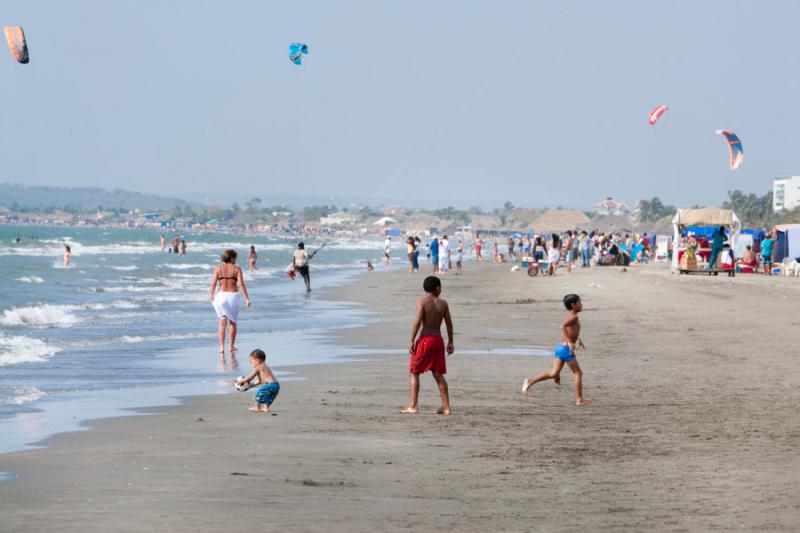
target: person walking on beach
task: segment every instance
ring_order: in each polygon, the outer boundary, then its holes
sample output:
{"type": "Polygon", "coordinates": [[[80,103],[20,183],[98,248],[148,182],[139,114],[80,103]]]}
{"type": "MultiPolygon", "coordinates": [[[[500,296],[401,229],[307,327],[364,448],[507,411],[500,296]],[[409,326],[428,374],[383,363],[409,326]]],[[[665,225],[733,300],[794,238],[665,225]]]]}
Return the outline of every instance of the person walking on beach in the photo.
{"type": "Polygon", "coordinates": [[[233,248],[224,252],[221,257],[221,264],[217,266],[212,277],[210,299],[219,319],[219,327],[218,331],[220,347],[219,353],[224,357],[226,330],[230,323],[230,350],[232,355],[236,351],[235,342],[238,329],[238,315],[241,308],[241,294],[244,295],[247,309],[251,307],[251,303],[244,280],[242,269],[236,265],[237,253],[233,248]]]}
{"type": "Polygon", "coordinates": [[[493,241],[492,252],[492,259],[493,263],[497,263],[499,260],[498,254],[499,256],[498,243],[496,239],[493,241]]]}
{"type": "Polygon", "coordinates": [[[407,255],[409,263],[409,273],[414,273],[414,259],[415,245],[413,237],[408,236],[406,240],[407,248],[407,255]]]}
{"type": "Polygon", "coordinates": [[[463,243],[459,239],[456,251],[456,275],[463,275],[462,268],[463,254],[464,250],[463,243]]]}
{"type": "Polygon", "coordinates": [[[561,254],[561,242],[559,237],[555,232],[551,236],[551,240],[547,242],[548,252],[548,266],[547,271],[549,276],[555,276],[561,254]]]}
{"type": "Polygon", "coordinates": [[[439,244],[439,273],[443,273],[449,271],[450,267],[450,243],[447,237],[448,236],[444,234],[439,244]]]}
{"type": "Polygon", "coordinates": [[[257,254],[254,245],[251,245],[248,255],[248,270],[251,272],[258,269],[257,268],[256,264],[257,260],[257,254]]]}
{"type": "Polygon", "coordinates": [[[543,262],[545,258],[546,247],[541,236],[536,235],[534,238],[533,249],[533,256],[536,262],[543,262]]]}
{"type": "Polygon", "coordinates": [[[293,254],[293,264],[295,271],[299,273],[302,277],[306,287],[307,294],[311,292],[309,261],[316,253],[316,251],[310,255],[306,252],[305,247],[303,242],[299,242],[297,250],[296,249],[293,254]]]}
{"type": "Polygon", "coordinates": [[[575,240],[571,230],[567,230],[566,235],[565,245],[566,253],[566,273],[571,274],[572,270],[572,266],[574,259],[573,245],[575,240]]]}
{"type": "Polygon", "coordinates": [[[63,255],[63,264],[64,268],[69,268],[71,263],[71,248],[69,245],[65,245],[65,247],[63,255]]]}
{"type": "Polygon", "coordinates": [[[434,236],[429,246],[431,255],[431,260],[433,267],[433,274],[435,275],[439,273],[439,242],[438,238],[434,236]]]}
{"type": "Polygon", "coordinates": [[[591,255],[591,246],[592,240],[585,230],[581,232],[579,242],[579,246],[582,259],[582,267],[586,268],[590,267],[591,255]]]}
{"type": "Polygon", "coordinates": [[[387,235],[384,245],[384,265],[389,266],[391,262],[391,237],[387,235]]]}
{"type": "Polygon", "coordinates": [[[414,243],[413,262],[412,266],[414,272],[419,272],[419,257],[420,253],[421,241],[419,237],[414,237],[414,243]]]}
{"type": "Polygon", "coordinates": [[[483,239],[481,239],[480,235],[476,233],[474,244],[475,255],[478,262],[483,262],[482,253],[483,239]]]}
{"type": "Polygon", "coordinates": [[[581,326],[578,315],[582,309],[582,303],[580,297],[575,294],[569,294],[564,297],[563,302],[568,314],[561,327],[561,343],[555,347],[552,369],[548,372],[544,372],[533,377],[525,379],[522,385],[522,393],[527,395],[533,385],[544,380],[553,379],[555,383],[560,385],[560,373],[565,363],[573,373],[576,393],[576,406],[590,405],[591,401],[583,398],[582,391],[582,371],[574,352],[577,346],[585,350],[585,346],[580,337],[581,326]]]}
{"type": "Polygon", "coordinates": [[[237,386],[248,384],[252,386],[259,385],[254,394],[254,404],[249,410],[253,412],[260,412],[269,413],[271,405],[279,393],[280,385],[274,374],[266,363],[266,353],[260,349],[254,349],[250,355],[250,363],[253,371],[248,377],[237,379],[235,383],[237,386]],[[253,382],[257,377],[257,382],[253,382]]]}
{"type": "Polygon", "coordinates": [[[447,302],[439,297],[442,291],[441,280],[435,276],[428,276],[423,283],[425,295],[416,302],[416,313],[412,328],[409,346],[410,361],[409,392],[409,406],[403,409],[401,413],[418,413],[419,379],[420,374],[431,371],[440,393],[442,405],[435,413],[447,415],[451,413],[448,386],[444,376],[446,372],[445,350],[448,356],[454,353],[454,336],[452,320],[447,302]],[[446,348],[441,333],[441,325],[443,321],[446,325],[448,340],[446,348]]]}
{"type": "Polygon", "coordinates": [[[770,231],[767,235],[766,239],[763,240],[761,244],[761,258],[764,269],[764,274],[768,276],[772,276],[772,269],[774,258],[775,245],[776,241],[774,232],[770,231]]]}
{"type": "Polygon", "coordinates": [[[712,236],[712,243],[710,256],[708,266],[708,270],[713,270],[715,266],[718,257],[723,249],[724,243],[727,239],[724,226],[721,226],[715,230],[712,236]]]}

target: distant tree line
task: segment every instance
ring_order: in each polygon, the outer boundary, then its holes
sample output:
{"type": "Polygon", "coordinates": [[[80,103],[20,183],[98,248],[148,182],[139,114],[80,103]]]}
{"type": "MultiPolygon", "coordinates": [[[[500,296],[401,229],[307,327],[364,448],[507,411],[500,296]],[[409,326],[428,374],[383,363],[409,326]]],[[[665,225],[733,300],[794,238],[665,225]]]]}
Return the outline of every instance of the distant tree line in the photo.
{"type": "Polygon", "coordinates": [[[671,205],[666,205],[661,201],[659,197],[654,197],[650,200],[639,200],[638,205],[639,210],[638,217],[638,222],[656,222],[665,217],[674,215],[676,212],[676,208],[671,205]]]}
{"type": "Polygon", "coordinates": [[[771,191],[761,196],[752,193],[746,194],[739,190],[728,191],[728,200],[723,203],[722,207],[733,210],[746,228],[769,228],[776,224],[793,223],[800,223],[800,207],[792,210],[785,210],[778,213],[773,213],[773,195],[771,191]]]}

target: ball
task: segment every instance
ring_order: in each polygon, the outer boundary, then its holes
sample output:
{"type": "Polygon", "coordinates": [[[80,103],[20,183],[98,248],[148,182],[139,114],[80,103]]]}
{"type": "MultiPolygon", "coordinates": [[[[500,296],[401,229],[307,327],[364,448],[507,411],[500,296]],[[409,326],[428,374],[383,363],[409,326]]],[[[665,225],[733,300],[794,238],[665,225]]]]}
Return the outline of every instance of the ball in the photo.
{"type": "Polygon", "coordinates": [[[247,382],[239,383],[240,380],[243,380],[247,377],[243,376],[241,376],[234,381],[234,386],[236,390],[242,392],[247,391],[250,387],[250,383],[247,382]]]}

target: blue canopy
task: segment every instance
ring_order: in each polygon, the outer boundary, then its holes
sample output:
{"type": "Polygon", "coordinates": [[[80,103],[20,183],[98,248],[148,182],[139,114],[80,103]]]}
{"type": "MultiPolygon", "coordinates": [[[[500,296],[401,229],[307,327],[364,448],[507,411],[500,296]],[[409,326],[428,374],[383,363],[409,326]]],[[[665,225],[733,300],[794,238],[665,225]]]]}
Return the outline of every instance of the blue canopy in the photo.
{"type": "Polygon", "coordinates": [[[766,233],[764,230],[758,229],[743,229],[739,234],[748,234],[753,236],[753,242],[760,242],[765,239],[766,233]]]}

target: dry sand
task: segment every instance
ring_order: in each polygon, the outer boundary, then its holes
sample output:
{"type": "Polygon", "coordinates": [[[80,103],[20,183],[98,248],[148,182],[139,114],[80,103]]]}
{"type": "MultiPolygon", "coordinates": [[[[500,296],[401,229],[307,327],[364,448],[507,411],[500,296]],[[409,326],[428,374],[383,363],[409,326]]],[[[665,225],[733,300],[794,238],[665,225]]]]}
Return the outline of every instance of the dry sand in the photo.
{"type": "MultiPolygon", "coordinates": [[[[51,438],[46,449],[0,456],[0,469],[19,473],[18,479],[0,484],[0,531],[377,531],[718,531],[797,531],[800,519],[799,310],[800,279],[671,277],[664,266],[578,270],[575,275],[544,279],[509,273],[507,265],[468,265],[464,277],[444,276],[444,297],[450,301],[456,326],[456,354],[448,358],[453,416],[429,415],[439,404],[432,378],[424,375],[419,416],[397,414],[406,401],[407,357],[399,353],[348,363],[302,367],[306,380],[285,382],[271,416],[248,413],[250,394],[190,398],[186,405],[158,409],[159,415],[98,420],[90,430],[51,438]],[[592,407],[576,409],[570,372],[565,370],[560,387],[549,381],[536,386],[528,398],[518,392],[522,379],[550,367],[551,357],[491,355],[489,351],[523,347],[553,348],[564,313],[560,298],[573,291],[584,297],[583,328],[587,351],[578,353],[592,407]],[[459,354],[459,350],[482,350],[482,355],[459,354]]],[[[325,296],[356,301],[375,311],[374,321],[363,328],[338,331],[331,342],[403,350],[423,275],[375,273],[325,296]]]]}

